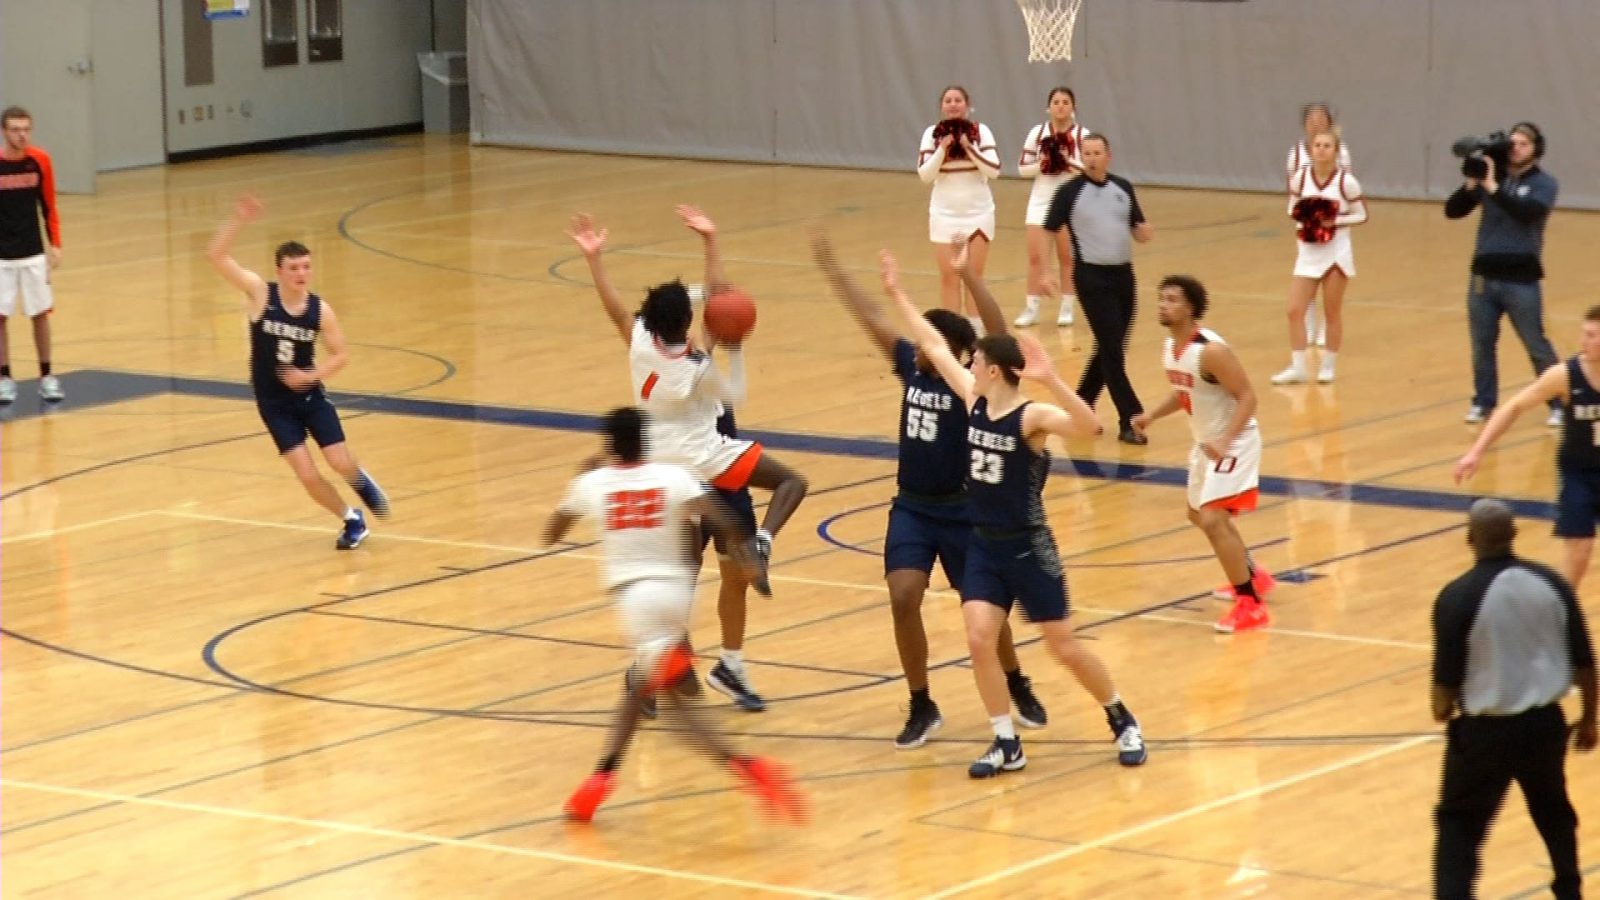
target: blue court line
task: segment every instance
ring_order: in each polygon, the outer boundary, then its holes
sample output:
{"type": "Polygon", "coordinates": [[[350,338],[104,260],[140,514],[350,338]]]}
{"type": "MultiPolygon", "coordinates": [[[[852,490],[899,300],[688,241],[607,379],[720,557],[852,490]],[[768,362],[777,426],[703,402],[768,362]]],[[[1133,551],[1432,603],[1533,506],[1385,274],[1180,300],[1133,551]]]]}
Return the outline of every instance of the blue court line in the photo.
{"type": "MultiPolygon", "coordinates": [[[[597,415],[549,409],[513,407],[377,393],[330,392],[336,403],[370,412],[413,417],[565,431],[596,432],[601,418],[597,415]]],[[[1465,512],[1477,495],[1390,486],[1380,484],[1262,476],[1259,489],[1261,494],[1286,498],[1340,501],[1356,504],[1450,512],[1465,512]]],[[[246,383],[173,376],[156,376],[84,370],[63,376],[87,382],[112,379],[111,391],[126,400],[165,391],[182,395],[253,401],[252,391],[246,383]]],[[[744,435],[772,449],[855,458],[890,460],[898,458],[898,443],[882,439],[747,429],[744,435]]],[[[1187,484],[1187,468],[1075,457],[1055,460],[1051,471],[1099,481],[1117,481],[1180,487],[1187,484]]],[[[1552,520],[1556,512],[1554,502],[1512,498],[1506,501],[1519,517],[1552,520]]]]}

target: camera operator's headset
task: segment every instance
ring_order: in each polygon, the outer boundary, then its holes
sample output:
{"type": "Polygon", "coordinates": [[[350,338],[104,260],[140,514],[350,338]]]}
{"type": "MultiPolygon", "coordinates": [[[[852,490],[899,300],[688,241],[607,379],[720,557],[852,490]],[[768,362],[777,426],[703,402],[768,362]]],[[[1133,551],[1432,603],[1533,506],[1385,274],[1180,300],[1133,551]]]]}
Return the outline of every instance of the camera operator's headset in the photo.
{"type": "Polygon", "coordinates": [[[1545,155],[1546,147],[1546,142],[1541,130],[1533,122],[1517,122],[1510,130],[1526,132],[1532,139],[1534,147],[1534,157],[1539,160],[1545,155]]]}

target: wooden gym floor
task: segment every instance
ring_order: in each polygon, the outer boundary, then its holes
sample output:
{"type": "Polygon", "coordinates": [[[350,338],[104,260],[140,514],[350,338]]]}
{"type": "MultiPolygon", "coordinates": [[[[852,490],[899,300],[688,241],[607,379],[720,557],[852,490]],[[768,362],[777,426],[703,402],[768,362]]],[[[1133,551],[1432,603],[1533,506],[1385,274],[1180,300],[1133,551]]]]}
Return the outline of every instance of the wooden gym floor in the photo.
{"type": "MultiPolygon", "coordinates": [[[[1029,768],[990,782],[969,782],[964,767],[990,740],[970,679],[956,600],[941,589],[925,605],[943,733],[917,752],[892,748],[906,705],[877,555],[893,485],[896,382],[811,267],[803,224],[824,218],[848,262],[875,291],[876,250],[897,250],[920,299],[937,300],[922,186],[909,172],[878,173],[548,153],[418,137],[104,175],[99,196],[65,198],[66,264],[57,274],[56,359],[69,399],[46,411],[29,380],[0,428],[3,488],[3,884],[6,897],[687,896],[1362,897],[1426,895],[1441,744],[1428,716],[1429,608],[1439,586],[1470,564],[1451,464],[1472,438],[1464,296],[1474,222],[1446,222],[1437,204],[1378,202],[1355,236],[1358,263],[1338,384],[1283,389],[1266,382],[1286,361],[1283,305],[1294,248],[1279,196],[1143,189],[1158,238],[1136,257],[1144,285],[1130,371],[1147,404],[1162,396],[1152,283],[1167,272],[1198,274],[1216,295],[1209,324],[1237,345],[1260,395],[1266,450],[1262,508],[1240,524],[1259,561],[1284,575],[1269,633],[1215,636],[1217,566],[1183,514],[1184,423],[1161,422],[1146,449],[1102,439],[1074,444],[1046,490],[1081,626],[1107,660],[1152,743],[1147,767],[1117,768],[1100,712],[1022,627],[1024,664],[1052,715],[1046,730],[1026,733],[1029,768]],[[776,545],[774,600],[752,599],[747,657],[771,711],[749,716],[716,701],[713,719],[744,747],[789,762],[812,795],[816,821],[800,830],[766,824],[728,777],[657,729],[640,735],[615,796],[588,828],[562,823],[559,804],[593,765],[626,660],[587,543],[541,551],[538,530],[580,458],[595,448],[591,415],[628,400],[624,355],[561,228],[571,211],[591,211],[612,229],[611,275],[625,295],[678,274],[699,281],[698,243],[672,215],[675,202],[702,204],[720,224],[730,274],[761,302],[744,425],[809,476],[814,491],[776,545]],[[355,357],[335,383],[352,448],[391,492],[396,512],[358,552],[334,553],[334,528],[275,457],[247,395],[240,302],[204,262],[203,245],[238,193],[255,188],[269,208],[237,245],[242,262],[270,274],[270,247],[293,236],[314,247],[317,287],[340,311],[355,357]]],[[[1533,416],[1510,432],[1469,489],[1524,500],[1522,550],[1551,563],[1552,435],[1533,416]]],[[[1563,354],[1573,352],[1581,310],[1600,299],[1600,216],[1561,211],[1549,226],[1548,331],[1563,354]]],[[[1535,896],[1550,877],[1542,846],[1514,795],[1485,855],[1484,896],[1535,896]]],[[[996,185],[1002,223],[989,273],[1010,314],[1021,304],[1024,182],[996,185]]],[[[1573,757],[1570,783],[1581,817],[1600,816],[1600,772],[1593,757],[1573,757]]],[[[1071,379],[1086,359],[1088,329],[1040,329],[1071,379]]],[[[696,644],[716,653],[715,585],[705,585],[696,615],[696,644]]],[[[1531,376],[1517,341],[1505,336],[1501,369],[1508,392],[1531,376]]],[[[35,374],[30,336],[16,327],[10,343],[19,376],[35,374]]],[[[1584,828],[1581,852],[1594,873],[1600,839],[1584,828]]]]}

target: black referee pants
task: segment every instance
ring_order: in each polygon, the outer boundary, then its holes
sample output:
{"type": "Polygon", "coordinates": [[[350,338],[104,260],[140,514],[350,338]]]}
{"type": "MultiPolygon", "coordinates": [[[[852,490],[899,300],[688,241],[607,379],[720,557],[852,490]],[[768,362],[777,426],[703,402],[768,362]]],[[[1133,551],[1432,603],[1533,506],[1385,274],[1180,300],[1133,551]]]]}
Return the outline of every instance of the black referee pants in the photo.
{"type": "Polygon", "coordinates": [[[1118,412],[1120,428],[1127,429],[1131,419],[1144,410],[1126,374],[1126,355],[1136,308],[1135,280],[1131,264],[1109,266],[1079,263],[1073,269],[1079,299],[1094,337],[1094,349],[1081,377],[1076,393],[1088,404],[1094,406],[1103,388],[1108,389],[1118,412]]]}
{"type": "Polygon", "coordinates": [[[1482,844],[1513,780],[1520,785],[1529,813],[1548,850],[1555,875],[1551,888],[1555,897],[1565,900],[1582,896],[1576,837],[1577,816],[1567,796],[1564,767],[1568,730],[1559,704],[1551,704],[1512,716],[1463,716],[1448,722],[1440,801],[1436,811],[1435,897],[1441,900],[1469,900],[1474,897],[1482,844]]]}

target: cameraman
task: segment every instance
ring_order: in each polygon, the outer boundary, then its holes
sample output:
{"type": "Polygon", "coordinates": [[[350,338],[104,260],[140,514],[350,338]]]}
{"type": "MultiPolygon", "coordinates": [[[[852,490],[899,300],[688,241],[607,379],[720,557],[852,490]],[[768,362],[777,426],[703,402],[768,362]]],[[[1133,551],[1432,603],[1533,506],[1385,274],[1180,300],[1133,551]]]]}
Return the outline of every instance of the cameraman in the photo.
{"type": "MultiPolygon", "coordinates": [[[[1444,215],[1451,219],[1464,218],[1482,203],[1483,207],[1475,245],[1468,304],[1473,364],[1474,394],[1465,422],[1481,423],[1497,404],[1498,382],[1496,351],[1501,315],[1506,314],[1528,352],[1536,377],[1558,360],[1543,328],[1540,280],[1543,276],[1541,257],[1544,227],[1557,198],[1558,182],[1537,165],[1545,150],[1544,139],[1535,124],[1523,122],[1513,126],[1505,149],[1488,148],[1488,157],[1500,156],[1504,162],[1503,182],[1494,160],[1472,155],[1463,162],[1464,184],[1447,199],[1444,215]]],[[[1546,425],[1561,426],[1560,405],[1554,404],[1546,425]]]]}

